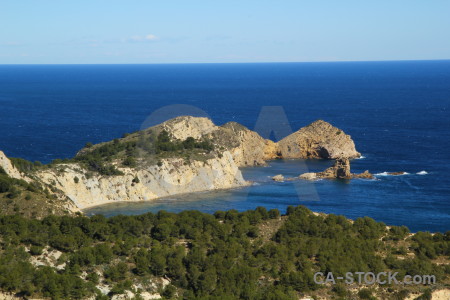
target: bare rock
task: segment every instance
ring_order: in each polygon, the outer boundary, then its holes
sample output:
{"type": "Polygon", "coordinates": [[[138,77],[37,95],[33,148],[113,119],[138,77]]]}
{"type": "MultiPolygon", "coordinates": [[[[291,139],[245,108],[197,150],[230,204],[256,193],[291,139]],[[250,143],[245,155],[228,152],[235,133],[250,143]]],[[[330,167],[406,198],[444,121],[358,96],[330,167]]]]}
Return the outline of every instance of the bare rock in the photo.
{"type": "Polygon", "coordinates": [[[373,179],[375,178],[373,174],[372,174],[367,170],[362,173],[360,174],[353,174],[353,178],[368,179],[373,179]]]}
{"type": "Polygon", "coordinates": [[[270,157],[272,150],[275,146],[275,143],[269,140],[264,139],[257,133],[236,122],[230,122],[221,126],[212,134],[214,142],[224,148],[228,149],[232,154],[234,161],[240,167],[249,166],[266,165],[265,161],[273,158],[270,157]]]}
{"type": "Polygon", "coordinates": [[[14,167],[12,163],[11,162],[1,150],[0,153],[0,167],[4,170],[7,175],[13,178],[20,179],[24,179],[22,175],[18,169],[14,167]]]}
{"type": "Polygon", "coordinates": [[[184,140],[189,137],[192,137],[196,139],[200,139],[204,136],[218,129],[218,128],[209,118],[203,117],[184,116],[180,116],[169,120],[154,127],[162,127],[162,129],[167,131],[174,139],[184,140]]]}
{"type": "Polygon", "coordinates": [[[341,130],[322,120],[318,120],[290,135],[278,142],[278,150],[283,158],[300,158],[307,159],[311,158],[315,159],[319,158],[326,159],[336,159],[340,157],[355,158],[360,157],[360,153],[356,151],[354,143],[350,136],[346,134],[341,130]]]}
{"type": "Polygon", "coordinates": [[[273,177],[272,176],[272,180],[277,181],[279,182],[284,181],[284,176],[280,174],[277,175],[273,177]]]}
{"type": "Polygon", "coordinates": [[[398,171],[396,172],[389,172],[386,174],[396,176],[402,175],[404,175],[407,173],[402,171],[398,171]]]}
{"type": "Polygon", "coordinates": [[[304,173],[299,176],[300,179],[309,180],[316,180],[317,178],[317,177],[316,173],[304,173]]]}

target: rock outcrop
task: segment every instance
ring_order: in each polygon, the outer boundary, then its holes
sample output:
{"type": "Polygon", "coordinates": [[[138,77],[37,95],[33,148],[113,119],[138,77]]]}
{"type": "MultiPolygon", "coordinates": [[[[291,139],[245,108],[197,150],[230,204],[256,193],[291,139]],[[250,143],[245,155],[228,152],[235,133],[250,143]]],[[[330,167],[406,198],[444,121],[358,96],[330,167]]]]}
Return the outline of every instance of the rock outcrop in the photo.
{"type": "Polygon", "coordinates": [[[252,166],[265,165],[267,160],[276,158],[272,154],[276,152],[276,144],[272,141],[264,139],[257,133],[236,122],[230,122],[221,126],[210,135],[214,142],[224,148],[229,150],[232,154],[234,161],[239,167],[252,166]]]}
{"type": "Polygon", "coordinates": [[[195,139],[200,139],[204,136],[206,136],[215,131],[219,129],[209,118],[204,117],[180,116],[155,126],[157,129],[165,130],[171,134],[174,139],[184,140],[189,137],[193,137],[195,139]]]}
{"type": "Polygon", "coordinates": [[[283,158],[291,159],[295,158],[312,159],[335,159],[341,157],[354,158],[361,157],[360,153],[356,151],[354,143],[350,136],[346,134],[341,130],[322,120],[318,120],[290,135],[278,142],[278,150],[283,158]]]}
{"type": "Polygon", "coordinates": [[[354,178],[367,179],[373,179],[375,178],[373,174],[372,174],[367,170],[362,173],[358,174],[352,174],[353,179],[354,178]]]}
{"type": "Polygon", "coordinates": [[[305,173],[300,175],[299,178],[307,180],[324,179],[351,179],[355,178],[368,179],[372,179],[375,177],[367,171],[360,174],[355,174],[351,173],[350,160],[345,157],[339,157],[332,166],[321,172],[315,173],[305,173]]]}
{"type": "Polygon", "coordinates": [[[344,179],[348,179],[352,177],[351,171],[350,168],[350,162],[348,158],[338,158],[333,165],[322,172],[317,173],[317,177],[320,178],[331,178],[344,179]]]}

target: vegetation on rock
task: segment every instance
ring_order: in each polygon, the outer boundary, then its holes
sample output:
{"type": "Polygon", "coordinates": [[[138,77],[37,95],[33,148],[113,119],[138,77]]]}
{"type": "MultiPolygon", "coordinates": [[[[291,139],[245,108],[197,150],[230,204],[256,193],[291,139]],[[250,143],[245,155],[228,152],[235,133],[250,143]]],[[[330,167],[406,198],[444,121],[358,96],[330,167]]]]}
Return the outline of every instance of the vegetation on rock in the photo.
{"type": "Polygon", "coordinates": [[[58,215],[67,214],[68,212],[64,207],[63,209],[62,201],[46,187],[35,181],[28,182],[24,180],[9,177],[3,169],[0,169],[0,207],[2,214],[18,214],[29,217],[40,218],[52,213],[58,215]]]}

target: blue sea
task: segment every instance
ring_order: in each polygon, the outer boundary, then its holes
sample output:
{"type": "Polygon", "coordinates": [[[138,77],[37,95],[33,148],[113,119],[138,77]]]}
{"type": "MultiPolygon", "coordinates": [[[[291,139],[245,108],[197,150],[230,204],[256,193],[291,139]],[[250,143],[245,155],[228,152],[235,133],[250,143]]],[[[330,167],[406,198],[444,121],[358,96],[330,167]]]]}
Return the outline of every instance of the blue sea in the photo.
{"type": "MultiPolygon", "coordinates": [[[[304,205],[314,211],[339,214],[352,218],[368,216],[391,225],[406,225],[413,231],[423,230],[444,232],[450,229],[450,61],[406,61],[400,62],[279,63],[253,64],[178,64],[156,65],[0,65],[0,148],[9,156],[47,163],[56,158],[71,157],[88,142],[98,143],[120,137],[124,133],[139,130],[149,120],[153,123],[161,117],[191,112],[210,116],[217,125],[234,120],[254,130],[261,111],[270,106],[277,112],[283,110],[290,128],[296,130],[318,119],[326,120],[351,135],[364,158],[352,161],[352,171],[357,172],[368,170],[379,175],[376,181],[359,180],[339,181],[322,180],[309,185],[303,182],[273,182],[269,177],[277,174],[296,176],[303,171],[305,162],[311,171],[322,170],[333,162],[327,161],[272,161],[269,166],[243,169],[244,177],[256,183],[251,187],[233,190],[176,196],[151,202],[108,205],[87,210],[88,214],[101,213],[106,215],[125,214],[136,214],[163,209],[174,212],[195,209],[207,212],[231,209],[242,211],[260,206],[280,209],[283,213],[289,205],[304,205]],[[402,176],[382,176],[387,171],[404,171],[410,173],[402,176]]],[[[283,114],[275,113],[273,118],[276,123],[283,114]]]]}

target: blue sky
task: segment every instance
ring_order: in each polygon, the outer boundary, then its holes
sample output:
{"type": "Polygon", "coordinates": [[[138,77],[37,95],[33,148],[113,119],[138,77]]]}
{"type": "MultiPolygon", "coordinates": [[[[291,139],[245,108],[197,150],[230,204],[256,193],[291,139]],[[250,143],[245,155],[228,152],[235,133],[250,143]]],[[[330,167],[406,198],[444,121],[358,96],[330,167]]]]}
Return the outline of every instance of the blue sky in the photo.
{"type": "Polygon", "coordinates": [[[192,63],[332,61],[450,59],[450,1],[443,0],[425,1],[420,0],[374,1],[312,1],[266,1],[262,0],[228,1],[152,1],[134,0],[130,1],[102,0],[94,1],[0,0],[0,64],[31,63],[50,64],[73,63],[192,63]]]}

